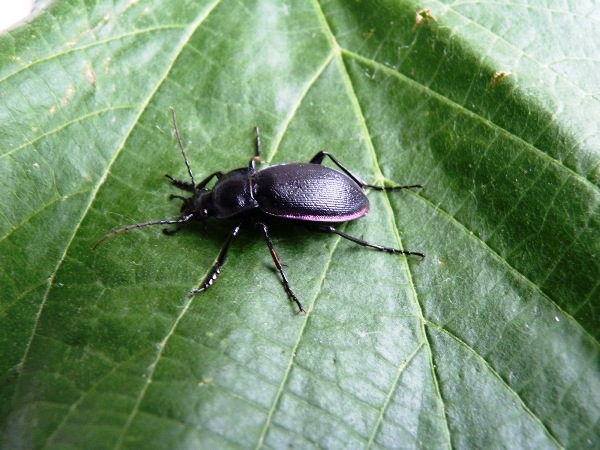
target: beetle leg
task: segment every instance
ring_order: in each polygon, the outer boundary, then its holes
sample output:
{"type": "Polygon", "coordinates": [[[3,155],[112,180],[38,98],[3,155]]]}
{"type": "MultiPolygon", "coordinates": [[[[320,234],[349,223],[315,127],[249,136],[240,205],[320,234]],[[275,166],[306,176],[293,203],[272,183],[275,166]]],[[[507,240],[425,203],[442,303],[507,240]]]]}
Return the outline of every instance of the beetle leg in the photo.
{"type": "Polygon", "coordinates": [[[256,135],[256,144],[255,157],[251,159],[249,164],[249,168],[254,169],[256,168],[256,163],[260,164],[262,162],[261,157],[261,149],[260,130],[258,126],[255,127],[256,135]]]}
{"type": "Polygon", "coordinates": [[[259,160],[260,162],[261,154],[261,145],[260,134],[260,130],[258,126],[255,127],[256,135],[256,156],[259,160]]]}
{"type": "Polygon", "coordinates": [[[196,186],[196,190],[199,190],[205,188],[205,187],[215,176],[218,180],[219,179],[224,175],[224,172],[220,171],[216,171],[208,176],[204,179],[198,184],[196,186]]]}
{"type": "MultiPolygon", "coordinates": [[[[175,227],[176,228],[163,228],[162,231],[164,234],[170,236],[175,234],[182,230],[184,227],[184,223],[178,222],[175,227]]],[[[171,194],[170,198],[179,198],[185,201],[186,199],[180,196],[172,195],[171,194]]]]}
{"type": "Polygon", "coordinates": [[[425,254],[418,252],[407,251],[373,244],[368,242],[345,233],[341,231],[330,225],[318,225],[310,228],[318,231],[331,233],[336,234],[359,245],[371,248],[388,253],[403,254],[408,255],[412,255],[421,257],[421,259],[425,259],[425,254]]]}
{"type": "Polygon", "coordinates": [[[412,185],[407,185],[385,186],[380,186],[368,184],[364,184],[363,187],[365,187],[381,191],[389,191],[407,189],[422,189],[425,187],[424,186],[420,184],[412,185]]]}
{"type": "Polygon", "coordinates": [[[171,181],[173,185],[183,190],[194,192],[198,190],[203,189],[214,177],[221,178],[224,174],[221,170],[213,173],[204,179],[197,185],[192,184],[192,183],[179,180],[175,179],[171,176],[167,174],[164,175],[171,181]]]}
{"type": "Polygon", "coordinates": [[[184,190],[191,192],[194,192],[194,186],[192,183],[175,179],[171,176],[169,174],[165,174],[165,177],[171,180],[172,184],[178,188],[184,190]]]}
{"type": "Polygon", "coordinates": [[[205,291],[214,284],[221,272],[221,268],[225,261],[231,245],[233,241],[238,234],[242,226],[242,221],[234,226],[229,235],[225,243],[221,249],[216,262],[208,276],[203,280],[201,287],[190,292],[190,297],[205,291]]]}
{"type": "Polygon", "coordinates": [[[178,223],[176,227],[172,229],[166,228],[162,229],[162,232],[166,235],[170,236],[175,234],[180,231],[183,227],[183,225],[178,223]]]}
{"type": "Polygon", "coordinates": [[[319,151],[308,163],[317,164],[322,164],[322,162],[326,156],[330,158],[338,167],[358,184],[361,186],[368,186],[368,184],[359,178],[354,174],[340,162],[332,155],[325,151],[319,151]]]}
{"type": "Polygon", "coordinates": [[[283,269],[283,265],[280,261],[268,232],[268,229],[265,223],[259,222],[258,224],[261,228],[264,237],[274,262],[276,266],[279,271],[282,278],[285,290],[291,300],[295,302],[299,309],[299,312],[305,312],[301,304],[295,294],[293,293],[286,275],[283,269]]]}
{"type": "Polygon", "coordinates": [[[420,189],[424,187],[419,184],[415,185],[395,186],[378,186],[369,184],[365,182],[355,175],[331,154],[325,151],[319,151],[310,161],[310,163],[317,164],[322,164],[323,159],[327,156],[345,173],[351,178],[358,184],[362,187],[371,188],[376,190],[385,191],[399,190],[404,189],[415,188],[420,189]]]}

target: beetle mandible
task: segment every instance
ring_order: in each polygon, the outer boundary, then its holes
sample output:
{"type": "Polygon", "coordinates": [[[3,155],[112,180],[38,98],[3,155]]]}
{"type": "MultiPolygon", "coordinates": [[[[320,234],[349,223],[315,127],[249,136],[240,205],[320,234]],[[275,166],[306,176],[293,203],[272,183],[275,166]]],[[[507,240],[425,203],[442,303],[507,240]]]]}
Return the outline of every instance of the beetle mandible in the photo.
{"type": "Polygon", "coordinates": [[[181,230],[184,224],[192,220],[219,219],[233,219],[235,224],[223,246],[211,271],[198,288],[190,292],[191,297],[206,290],[215,282],[221,271],[232,243],[242,228],[252,223],[259,226],[274,262],[281,276],[286,293],[297,306],[300,312],[304,312],[302,305],[292,290],[269,234],[268,218],[281,218],[303,223],[315,231],[336,234],[359,245],[385,252],[426,257],[423,253],[402,250],[373,244],[338,230],[332,224],[354,220],[366,215],[369,210],[369,202],[363,188],[369,188],[381,191],[389,191],[423,187],[420,185],[394,186],[377,186],[365,183],[328,152],[320,151],[307,163],[284,163],[257,170],[256,165],[261,162],[261,147],[259,130],[256,126],[256,153],[247,166],[225,173],[220,171],[214,172],[197,184],[194,178],[177,124],[175,110],[172,108],[172,119],[176,136],[191,182],[178,180],[169,175],[165,175],[175,187],[191,193],[191,198],[173,194],[168,198],[182,200],[181,215],[178,219],[152,221],[125,226],[107,234],[96,243],[94,249],[113,236],[134,229],[158,225],[175,225],[174,229],[162,229],[165,234],[172,235],[181,230]],[[329,158],[341,171],[321,165],[325,157],[329,158]],[[213,178],[217,179],[212,189],[206,187],[213,178]]]}

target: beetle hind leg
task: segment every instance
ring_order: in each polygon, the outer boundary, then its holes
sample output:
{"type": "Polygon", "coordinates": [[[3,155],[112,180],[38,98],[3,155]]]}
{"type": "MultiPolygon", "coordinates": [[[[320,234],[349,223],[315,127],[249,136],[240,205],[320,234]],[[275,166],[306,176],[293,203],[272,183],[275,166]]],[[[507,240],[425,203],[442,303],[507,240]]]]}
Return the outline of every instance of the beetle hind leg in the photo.
{"type": "Polygon", "coordinates": [[[341,170],[363,188],[370,188],[381,191],[389,191],[407,189],[422,189],[423,185],[418,184],[414,185],[394,186],[378,186],[366,183],[353,173],[331,154],[325,151],[319,151],[310,161],[310,163],[315,164],[321,164],[325,157],[329,157],[341,170]]]}
{"type": "Polygon", "coordinates": [[[256,163],[260,164],[262,163],[261,154],[261,147],[260,130],[258,126],[256,126],[255,129],[256,135],[256,139],[255,156],[251,159],[249,164],[249,168],[254,169],[256,168],[256,163]]]}
{"type": "Polygon", "coordinates": [[[310,228],[317,231],[331,233],[336,234],[350,241],[362,246],[372,248],[383,252],[390,253],[418,256],[422,259],[425,259],[425,254],[420,252],[415,252],[403,250],[398,249],[379,245],[370,243],[361,239],[355,237],[343,232],[330,225],[320,225],[310,228]]]}
{"type": "Polygon", "coordinates": [[[408,189],[422,189],[425,187],[424,186],[420,184],[412,185],[406,185],[384,186],[379,186],[368,184],[364,184],[363,187],[369,188],[381,191],[390,191],[408,189]]]}

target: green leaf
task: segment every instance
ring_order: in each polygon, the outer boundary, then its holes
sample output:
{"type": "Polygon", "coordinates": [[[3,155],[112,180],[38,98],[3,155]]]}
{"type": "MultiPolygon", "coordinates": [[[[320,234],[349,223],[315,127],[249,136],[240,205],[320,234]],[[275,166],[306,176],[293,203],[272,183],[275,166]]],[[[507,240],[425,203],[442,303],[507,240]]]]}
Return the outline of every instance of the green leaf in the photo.
{"type": "Polygon", "coordinates": [[[599,297],[600,263],[599,77],[598,10],[591,1],[547,7],[547,2],[350,2],[115,1],[81,2],[57,1],[26,25],[0,36],[0,439],[6,448],[326,447],[597,448],[600,443],[599,297]],[[93,243],[112,229],[139,222],[178,217],[179,203],[167,198],[177,191],[162,175],[188,176],[170,122],[170,107],[175,108],[195,177],[246,166],[254,151],[254,126],[260,126],[266,163],[307,161],[323,148],[371,183],[426,184],[424,191],[370,192],[371,213],[340,228],[367,241],[427,253],[425,261],[364,249],[334,235],[314,234],[284,223],[272,227],[274,243],[291,283],[308,312],[295,315],[260,233],[251,225],[234,243],[221,277],[213,288],[191,299],[187,295],[208,274],[232,224],[213,222],[166,237],[155,227],[118,235],[93,252],[93,243]]]}

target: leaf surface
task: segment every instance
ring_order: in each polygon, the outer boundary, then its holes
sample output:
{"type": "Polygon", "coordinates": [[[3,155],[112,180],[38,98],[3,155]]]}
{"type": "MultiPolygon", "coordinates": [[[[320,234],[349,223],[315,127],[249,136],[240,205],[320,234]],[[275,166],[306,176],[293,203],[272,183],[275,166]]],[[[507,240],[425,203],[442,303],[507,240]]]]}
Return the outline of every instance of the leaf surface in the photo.
{"type": "Polygon", "coordinates": [[[600,277],[599,75],[598,10],[591,1],[551,8],[544,2],[432,2],[425,6],[409,1],[350,2],[198,1],[78,2],[56,1],[25,26],[0,35],[0,345],[0,436],[4,447],[100,448],[263,447],[589,448],[598,447],[600,407],[598,284],[600,277]],[[195,178],[246,166],[254,151],[254,127],[259,125],[266,164],[307,161],[322,148],[332,153],[362,179],[379,184],[425,184],[424,191],[368,192],[372,210],[367,217],[341,226],[341,230],[374,243],[427,253],[425,261],[363,249],[335,235],[317,234],[283,223],[272,226],[273,241],[292,285],[308,313],[295,315],[258,229],[249,225],[235,242],[216,286],[192,299],[185,295],[207,276],[232,224],[213,222],[166,237],[155,227],[119,235],[92,252],[93,244],[110,230],[134,223],[178,217],[179,204],[167,197],[177,191],[163,176],[188,177],[171,127],[170,108],[175,108],[195,178]]]}

